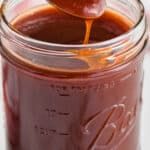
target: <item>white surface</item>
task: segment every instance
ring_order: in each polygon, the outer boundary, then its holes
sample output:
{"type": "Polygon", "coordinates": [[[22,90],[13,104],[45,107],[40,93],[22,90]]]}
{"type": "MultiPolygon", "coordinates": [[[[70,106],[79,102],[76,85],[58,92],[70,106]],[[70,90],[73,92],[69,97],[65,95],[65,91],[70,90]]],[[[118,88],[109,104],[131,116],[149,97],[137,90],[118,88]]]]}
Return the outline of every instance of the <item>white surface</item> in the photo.
{"type": "Polygon", "coordinates": [[[143,97],[143,102],[142,117],[141,124],[142,122],[141,132],[141,136],[142,150],[150,150],[150,53],[148,53],[145,58],[144,64],[145,74],[144,84],[143,97]]]}
{"type": "MultiPolygon", "coordinates": [[[[0,99],[0,146],[0,150],[6,150],[5,145],[6,145],[5,142],[5,132],[4,117],[4,113],[3,108],[2,99],[0,99]]],[[[2,93],[2,87],[0,84],[0,98],[2,97],[1,94],[2,95],[1,91],[2,93]]],[[[2,79],[0,75],[0,83],[2,83],[1,80],[2,79]]],[[[1,76],[1,72],[0,70],[0,74],[1,76]]],[[[0,60],[1,62],[1,58],[0,60]]]]}

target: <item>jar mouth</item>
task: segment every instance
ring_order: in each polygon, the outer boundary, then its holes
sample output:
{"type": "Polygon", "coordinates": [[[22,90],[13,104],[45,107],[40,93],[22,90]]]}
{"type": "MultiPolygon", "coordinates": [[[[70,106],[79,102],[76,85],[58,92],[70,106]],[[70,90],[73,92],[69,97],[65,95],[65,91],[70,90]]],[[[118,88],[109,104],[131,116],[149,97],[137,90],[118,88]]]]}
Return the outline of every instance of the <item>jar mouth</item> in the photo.
{"type": "Polygon", "coordinates": [[[2,5],[2,13],[1,20],[2,18],[2,23],[5,27],[8,32],[6,33],[6,31],[5,31],[2,26],[2,36],[3,36],[8,39],[11,40],[14,38],[16,39],[13,41],[16,42],[15,40],[18,40],[23,45],[31,45],[28,47],[32,47],[32,49],[39,49],[39,47],[38,46],[40,46],[42,50],[47,49],[52,49],[55,51],[63,51],[67,49],[81,49],[92,48],[90,49],[103,48],[108,47],[108,45],[114,45],[117,43],[118,43],[124,39],[128,38],[129,37],[134,33],[136,32],[136,30],[143,20],[144,20],[145,16],[145,10],[142,2],[139,0],[138,3],[140,11],[140,15],[138,20],[137,21],[128,31],[123,34],[116,37],[115,38],[104,41],[94,43],[84,44],[64,44],[54,43],[42,41],[35,39],[32,38],[22,34],[16,31],[8,21],[6,17],[4,12],[5,8],[6,5],[8,1],[4,1],[2,5]],[[14,36],[11,36],[12,34],[14,36]],[[10,32],[11,34],[10,36],[10,32]],[[35,45],[39,45],[37,46],[35,45]]]}

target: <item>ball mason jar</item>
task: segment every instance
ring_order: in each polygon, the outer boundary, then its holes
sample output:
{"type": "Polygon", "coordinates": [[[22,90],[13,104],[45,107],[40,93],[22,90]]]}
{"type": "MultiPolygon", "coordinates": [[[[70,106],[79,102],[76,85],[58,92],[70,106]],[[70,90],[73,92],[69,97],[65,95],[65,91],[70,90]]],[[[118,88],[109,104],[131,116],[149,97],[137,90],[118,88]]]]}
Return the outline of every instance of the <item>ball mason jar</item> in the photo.
{"type": "Polygon", "coordinates": [[[134,0],[107,0],[107,7],[114,10],[130,19],[134,25],[128,32],[118,37],[102,42],[84,45],[76,44],[72,45],[51,43],[35,40],[18,33],[11,25],[11,21],[16,17],[30,9],[48,4],[45,0],[36,1],[34,0],[8,0],[3,2],[2,8],[1,25],[1,51],[3,97],[6,119],[7,150],[99,150],[140,150],[140,119],[142,99],[143,71],[143,61],[146,49],[144,49],[148,38],[147,33],[147,28],[145,14],[143,6],[140,1],[134,0]]]}

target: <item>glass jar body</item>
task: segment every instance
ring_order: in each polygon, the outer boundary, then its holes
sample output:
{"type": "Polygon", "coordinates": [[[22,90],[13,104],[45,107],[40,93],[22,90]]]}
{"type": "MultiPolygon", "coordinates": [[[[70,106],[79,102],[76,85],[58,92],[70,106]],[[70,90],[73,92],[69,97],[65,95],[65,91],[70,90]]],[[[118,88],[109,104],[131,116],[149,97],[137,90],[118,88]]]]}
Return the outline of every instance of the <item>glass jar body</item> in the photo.
{"type": "MultiPolygon", "coordinates": [[[[9,28],[4,20],[2,20],[2,27],[3,31],[2,42],[2,49],[1,51],[2,57],[3,94],[6,114],[8,150],[46,150],[50,149],[55,150],[140,150],[139,140],[140,122],[140,117],[142,98],[143,72],[143,61],[145,52],[144,50],[146,39],[146,27],[144,15],[139,23],[135,25],[134,32],[130,31],[123,39],[122,37],[115,41],[107,41],[107,49],[104,44],[92,45],[88,45],[88,51],[90,47],[96,53],[88,58],[86,56],[80,60],[73,55],[64,51],[68,46],[61,45],[57,46],[51,43],[47,45],[31,39],[23,38],[9,28]],[[92,59],[99,54],[98,58],[102,56],[102,49],[107,51],[108,47],[112,49],[110,57],[115,59],[114,62],[119,62],[102,69],[91,65],[97,59],[92,59]],[[80,62],[88,61],[90,67],[87,71],[84,67],[78,68],[80,62]],[[71,69],[70,64],[76,66],[71,69]],[[52,50],[51,53],[47,53],[47,50],[52,50]],[[64,50],[58,52],[59,48],[64,50]],[[137,31],[140,33],[136,36],[137,31]],[[121,59],[122,61],[117,61],[121,59]]],[[[69,48],[80,51],[83,49],[85,51],[87,47],[72,45],[69,48]]],[[[121,11],[117,5],[111,5],[114,0],[110,0],[110,7],[115,7],[117,11],[121,11]]],[[[139,17],[137,12],[137,16],[133,16],[133,23],[139,17]]],[[[120,2],[126,11],[127,6],[123,6],[123,1],[120,2]]],[[[8,14],[5,15],[8,20],[11,18],[8,14]]]]}
{"type": "Polygon", "coordinates": [[[87,76],[82,77],[82,72],[80,77],[74,78],[69,77],[64,79],[58,77],[44,76],[27,72],[13,65],[3,58],[3,89],[7,122],[8,136],[8,141],[11,150],[31,150],[35,149],[40,150],[50,148],[54,150],[74,150],[78,149],[82,150],[93,149],[105,149],[109,150],[113,148],[117,150],[138,150],[139,142],[139,131],[142,96],[143,68],[142,64],[143,60],[143,56],[139,56],[115,72],[114,70],[102,76],[94,77],[90,76],[86,77],[87,76]]]}

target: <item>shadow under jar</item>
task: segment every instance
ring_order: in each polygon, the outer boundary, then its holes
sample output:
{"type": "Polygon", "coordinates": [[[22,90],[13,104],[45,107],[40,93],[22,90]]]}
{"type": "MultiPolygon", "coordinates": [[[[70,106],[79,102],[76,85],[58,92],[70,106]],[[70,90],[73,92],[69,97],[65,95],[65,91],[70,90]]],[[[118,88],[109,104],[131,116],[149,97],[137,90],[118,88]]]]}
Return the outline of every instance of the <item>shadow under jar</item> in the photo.
{"type": "Polygon", "coordinates": [[[143,69],[143,62],[145,51],[144,49],[147,39],[146,21],[143,6],[139,1],[107,0],[107,9],[101,18],[95,20],[91,34],[90,43],[82,46],[82,42],[85,31],[84,20],[63,13],[48,4],[45,0],[37,1],[24,0],[20,1],[10,0],[4,2],[2,11],[1,28],[1,44],[3,84],[3,96],[5,107],[7,131],[7,150],[140,150],[139,132],[140,130],[140,117],[142,97],[143,69]]]}

